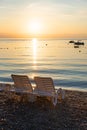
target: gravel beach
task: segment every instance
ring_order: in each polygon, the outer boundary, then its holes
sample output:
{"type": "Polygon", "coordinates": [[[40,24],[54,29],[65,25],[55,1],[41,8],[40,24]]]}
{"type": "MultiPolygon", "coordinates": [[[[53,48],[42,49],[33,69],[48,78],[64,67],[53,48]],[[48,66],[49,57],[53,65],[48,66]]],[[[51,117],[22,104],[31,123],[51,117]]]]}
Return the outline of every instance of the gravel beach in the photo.
{"type": "Polygon", "coordinates": [[[37,98],[37,101],[36,101],[32,103],[25,100],[22,102],[20,102],[20,96],[14,95],[10,96],[13,98],[9,98],[9,93],[5,92],[0,92],[0,130],[87,130],[87,92],[73,91],[65,90],[66,95],[64,100],[63,101],[59,100],[55,108],[52,106],[51,102],[43,98],[37,98]]]}

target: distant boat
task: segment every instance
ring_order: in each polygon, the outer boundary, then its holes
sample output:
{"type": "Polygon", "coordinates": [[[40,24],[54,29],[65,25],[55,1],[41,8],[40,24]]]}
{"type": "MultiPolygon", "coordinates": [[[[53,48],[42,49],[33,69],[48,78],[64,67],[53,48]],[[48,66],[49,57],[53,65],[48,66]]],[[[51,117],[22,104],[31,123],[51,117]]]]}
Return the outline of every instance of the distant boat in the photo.
{"type": "Polygon", "coordinates": [[[79,48],[79,45],[74,45],[74,48],[79,48]]]}
{"type": "Polygon", "coordinates": [[[76,42],[72,40],[70,41],[69,42],[69,43],[73,43],[75,45],[84,45],[84,42],[82,42],[78,41],[76,42]]]}
{"type": "Polygon", "coordinates": [[[70,41],[68,42],[70,43],[74,43],[74,41],[72,40],[70,41]]]}
{"type": "Polygon", "coordinates": [[[76,41],[78,42],[74,42],[74,45],[84,45],[84,42],[76,41]]]}

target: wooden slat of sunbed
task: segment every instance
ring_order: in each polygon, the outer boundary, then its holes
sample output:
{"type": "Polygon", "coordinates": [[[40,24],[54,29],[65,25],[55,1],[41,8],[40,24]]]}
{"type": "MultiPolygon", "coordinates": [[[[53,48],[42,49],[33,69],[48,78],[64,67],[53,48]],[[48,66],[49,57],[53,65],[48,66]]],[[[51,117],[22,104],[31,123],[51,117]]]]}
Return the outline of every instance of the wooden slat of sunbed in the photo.
{"type": "Polygon", "coordinates": [[[53,82],[52,78],[46,77],[35,77],[34,79],[37,85],[39,91],[42,91],[52,93],[52,94],[55,93],[54,85],[53,82]]]}
{"type": "Polygon", "coordinates": [[[32,92],[33,91],[32,88],[30,81],[28,77],[29,76],[23,75],[11,75],[14,82],[16,88],[25,89],[29,91],[27,92],[32,92]]]}

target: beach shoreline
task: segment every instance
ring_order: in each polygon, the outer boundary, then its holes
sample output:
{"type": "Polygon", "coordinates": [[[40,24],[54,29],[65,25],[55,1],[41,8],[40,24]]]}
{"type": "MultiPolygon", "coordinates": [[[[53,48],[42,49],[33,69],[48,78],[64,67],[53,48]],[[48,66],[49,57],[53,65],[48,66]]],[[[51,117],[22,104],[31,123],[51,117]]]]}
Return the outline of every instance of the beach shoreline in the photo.
{"type": "Polygon", "coordinates": [[[35,130],[59,130],[64,130],[68,129],[77,130],[86,130],[87,126],[87,92],[76,91],[70,90],[65,90],[66,96],[65,94],[65,99],[62,101],[58,101],[58,102],[55,108],[53,108],[52,103],[48,101],[43,99],[39,99],[33,103],[29,102],[21,102],[16,99],[18,98],[13,99],[9,98],[9,96],[7,92],[0,92],[0,129],[12,130],[13,129],[22,130],[26,130],[30,129],[35,130]]]}

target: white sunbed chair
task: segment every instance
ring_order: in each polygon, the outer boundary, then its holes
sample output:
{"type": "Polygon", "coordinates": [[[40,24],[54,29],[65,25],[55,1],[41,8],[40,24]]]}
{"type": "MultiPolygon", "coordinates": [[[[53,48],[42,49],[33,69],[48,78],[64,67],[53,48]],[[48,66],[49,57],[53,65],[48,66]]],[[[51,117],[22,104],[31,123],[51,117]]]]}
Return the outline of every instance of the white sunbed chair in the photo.
{"type": "Polygon", "coordinates": [[[53,79],[49,77],[34,77],[34,80],[36,84],[38,93],[39,96],[43,96],[50,97],[51,100],[54,106],[56,106],[58,97],[58,94],[61,93],[62,97],[63,100],[64,98],[64,92],[61,88],[57,89],[57,92],[54,86],[53,79]]]}
{"type": "Polygon", "coordinates": [[[14,82],[14,86],[15,90],[14,90],[16,94],[25,95],[23,94],[31,95],[31,99],[29,99],[33,102],[35,99],[35,95],[36,95],[33,90],[29,77],[26,75],[16,75],[12,74],[11,76],[14,82]]]}

